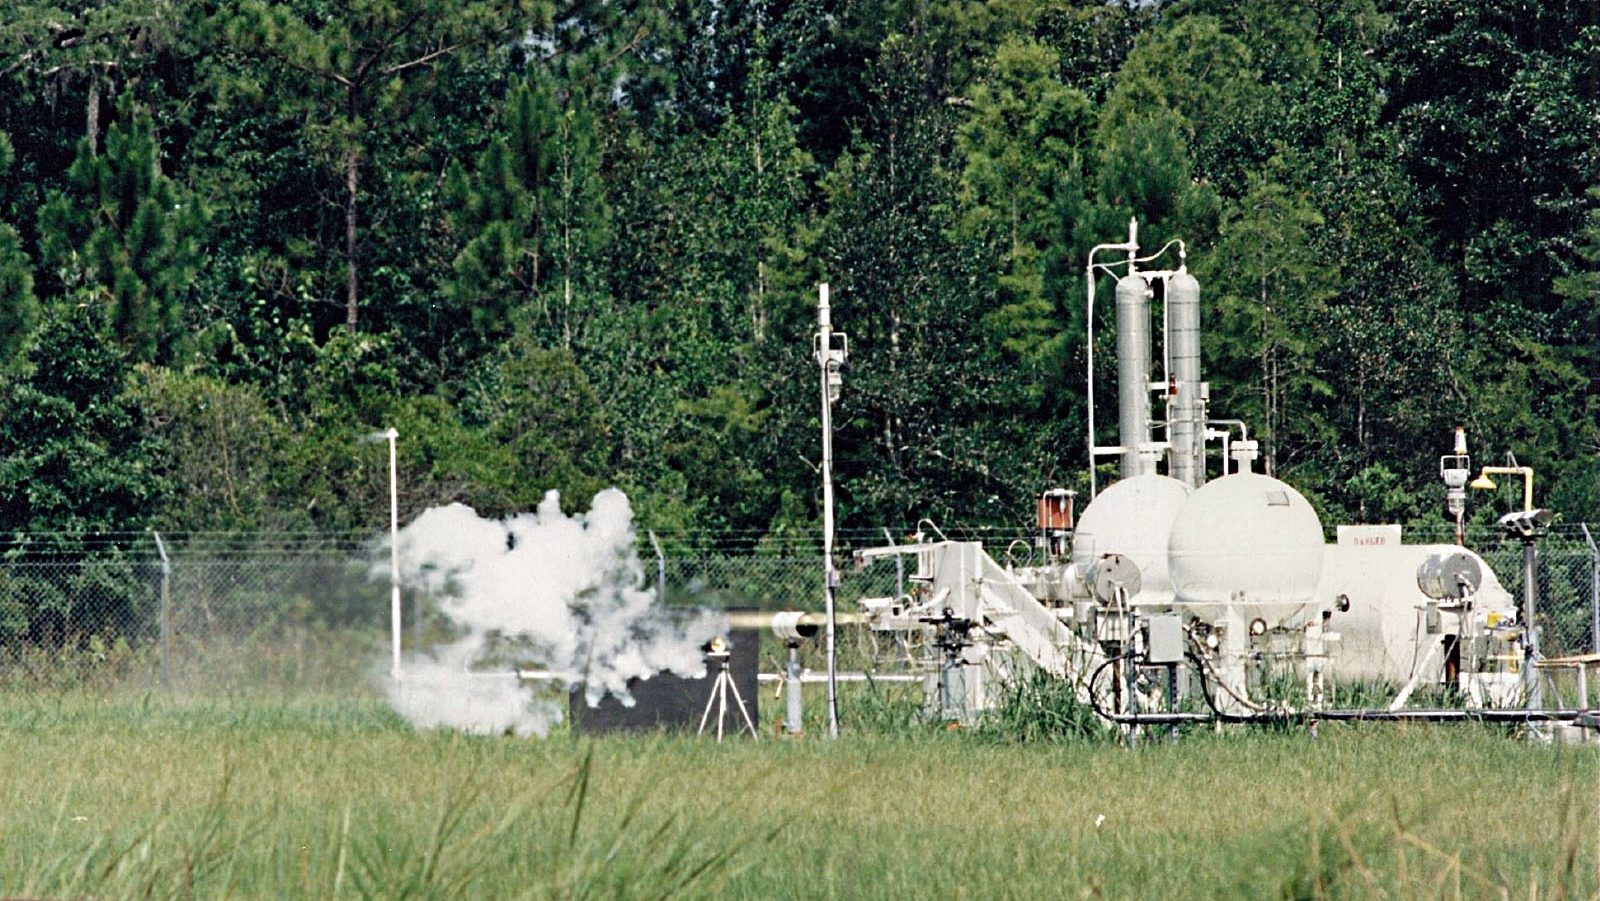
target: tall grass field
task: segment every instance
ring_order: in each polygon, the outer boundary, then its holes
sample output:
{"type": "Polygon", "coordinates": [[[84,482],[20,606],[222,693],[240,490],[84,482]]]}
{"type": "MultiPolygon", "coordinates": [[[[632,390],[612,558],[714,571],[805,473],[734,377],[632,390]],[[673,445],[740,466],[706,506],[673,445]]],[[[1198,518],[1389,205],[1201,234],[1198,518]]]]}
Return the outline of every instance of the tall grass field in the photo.
{"type": "Polygon", "coordinates": [[[36,898],[1189,898],[1595,898],[1597,758],[1593,747],[1541,746],[1489,727],[1363,726],[1277,732],[1191,732],[1177,742],[1147,741],[1135,748],[1104,740],[1022,740],[1001,728],[953,733],[913,722],[849,721],[842,738],[712,742],[689,735],[529,739],[413,730],[376,700],[226,698],[173,700],[154,693],[9,690],[0,704],[0,895],[36,898]]]}

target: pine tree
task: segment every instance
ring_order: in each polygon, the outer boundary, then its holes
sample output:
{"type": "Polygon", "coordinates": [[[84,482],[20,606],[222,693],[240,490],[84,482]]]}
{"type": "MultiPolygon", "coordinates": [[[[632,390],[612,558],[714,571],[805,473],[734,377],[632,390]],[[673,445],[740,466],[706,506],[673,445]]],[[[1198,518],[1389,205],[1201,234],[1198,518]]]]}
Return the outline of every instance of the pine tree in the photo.
{"type": "Polygon", "coordinates": [[[237,7],[216,17],[229,44],[244,56],[265,60],[278,86],[273,95],[286,119],[298,122],[304,139],[320,161],[338,177],[341,198],[345,325],[353,331],[360,321],[363,231],[368,168],[373,164],[374,151],[404,122],[425,112],[437,69],[466,48],[549,23],[550,6],[541,0],[515,0],[506,4],[489,0],[358,0],[313,14],[301,4],[239,0],[237,7]]]}
{"type": "Polygon", "coordinates": [[[964,158],[961,186],[964,231],[996,245],[1000,253],[1002,306],[991,314],[989,324],[1001,343],[1030,364],[1045,359],[1063,327],[1045,289],[1044,258],[1070,234],[1073,199],[1082,196],[1083,151],[1092,127],[1089,98],[1055,80],[1060,61],[1053,50],[1031,39],[1010,39],[997,48],[988,72],[969,91],[970,111],[958,131],[958,147],[964,158]]]}
{"type": "MultiPolygon", "coordinates": [[[[15,360],[37,319],[38,307],[33,291],[33,279],[30,259],[22,248],[20,235],[14,227],[7,223],[0,222],[0,371],[5,370],[15,360]]],[[[6,172],[13,160],[13,151],[8,137],[0,131],[0,173],[6,172]]]]}
{"type": "Polygon", "coordinates": [[[1219,389],[1214,394],[1216,408],[1247,420],[1259,427],[1265,471],[1271,475],[1294,462],[1294,453],[1310,448],[1321,425],[1312,414],[1314,397],[1328,393],[1327,382],[1317,366],[1317,354],[1324,336],[1318,327],[1333,291],[1328,269],[1319,263],[1310,237],[1324,221],[1306,194],[1292,190],[1266,172],[1252,175],[1248,193],[1225,211],[1217,244],[1200,276],[1215,299],[1214,346],[1218,348],[1219,389]]]}
{"type": "Polygon", "coordinates": [[[548,76],[534,71],[513,90],[505,105],[503,132],[492,137],[470,177],[461,166],[451,167],[446,192],[451,229],[467,241],[454,261],[454,277],[444,288],[458,308],[469,310],[474,329],[489,336],[510,334],[513,310],[526,309],[561,345],[570,349],[591,313],[583,308],[585,298],[596,293],[596,269],[607,238],[609,211],[600,177],[600,129],[592,104],[580,90],[561,90],[548,76]]]}
{"type": "Polygon", "coordinates": [[[45,264],[52,268],[70,295],[82,302],[106,306],[111,331],[137,361],[164,359],[180,329],[184,298],[201,260],[200,237],[205,217],[194,199],[161,171],[159,145],[150,114],[125,99],[123,117],[107,131],[105,153],[98,155],[87,140],[80,141],[78,156],[69,171],[67,188],[53,193],[40,216],[41,248],[45,264]]]}

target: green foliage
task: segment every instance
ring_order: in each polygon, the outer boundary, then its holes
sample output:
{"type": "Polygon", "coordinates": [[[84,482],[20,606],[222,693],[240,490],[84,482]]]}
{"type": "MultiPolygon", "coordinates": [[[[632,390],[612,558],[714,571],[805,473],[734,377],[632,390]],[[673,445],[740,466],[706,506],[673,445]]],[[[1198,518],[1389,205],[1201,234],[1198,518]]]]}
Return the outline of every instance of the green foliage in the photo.
{"type": "MultiPolygon", "coordinates": [[[[1570,390],[1540,400],[1556,433],[1541,435],[1533,440],[1555,438],[1561,446],[1591,450],[1600,448],[1600,185],[1589,189],[1590,208],[1578,251],[1581,270],[1555,280],[1553,288],[1562,301],[1562,317],[1573,339],[1549,350],[1547,382],[1568,386],[1570,390]]],[[[1557,460],[1553,468],[1558,487],[1550,506],[1582,516],[1600,507],[1600,460],[1593,453],[1588,460],[1580,453],[1571,458],[1557,460]]]]}
{"type": "Polygon", "coordinates": [[[1265,98],[1250,46],[1210,15],[1190,15],[1177,18],[1167,27],[1146,32],[1121,69],[1103,110],[1104,145],[1111,154],[1142,155],[1138,142],[1124,144],[1117,139],[1132,122],[1153,117],[1170,120],[1200,174],[1229,187],[1239,184],[1236,175],[1249,161],[1262,159],[1260,146],[1235,130],[1240,124],[1251,119],[1265,98]]]}
{"type": "MultiPolygon", "coordinates": [[[[865,526],[916,521],[920,516],[982,518],[1001,515],[1034,480],[1024,475],[1038,463],[1001,450],[1013,431],[1015,423],[996,423],[985,413],[996,405],[1009,406],[1026,385],[999,377],[998,355],[981,326],[996,302],[993,283],[981,278],[982,248],[955,229],[956,178],[941,164],[955,135],[934,71],[924,68],[923,46],[908,40],[887,50],[876,74],[877,105],[871,127],[823,180],[830,208],[820,238],[835,322],[850,335],[853,354],[835,421],[837,478],[841,485],[841,521],[865,526]]],[[[786,409],[812,403],[813,393],[787,402],[786,409]]]]}
{"type": "Polygon", "coordinates": [[[1217,357],[1222,371],[1233,376],[1233,391],[1222,394],[1219,405],[1259,426],[1265,470],[1269,474],[1293,463],[1292,449],[1312,445],[1318,422],[1289,412],[1307,410],[1314,398],[1332,391],[1314,362],[1322,335],[1314,325],[1324,317],[1333,288],[1310,243],[1311,233],[1325,223],[1306,194],[1288,190],[1280,182],[1255,174],[1248,193],[1224,213],[1216,252],[1205,271],[1215,296],[1217,357]]]}
{"type": "MultiPolygon", "coordinates": [[[[21,369],[0,381],[0,530],[21,536],[6,554],[48,564],[53,552],[88,535],[134,529],[151,522],[169,487],[161,470],[162,446],[148,431],[145,412],[130,387],[131,375],[123,350],[106,339],[102,311],[87,307],[65,308],[46,317],[21,369]]],[[[53,647],[75,642],[90,634],[131,634],[150,622],[149,593],[115,546],[100,550],[66,579],[38,565],[8,569],[0,580],[0,639],[24,638],[53,647]]]]}
{"type": "Polygon", "coordinates": [[[145,411],[130,390],[130,372],[123,349],[106,340],[102,312],[89,307],[68,308],[47,315],[28,354],[26,369],[0,383],[0,531],[78,534],[127,530],[146,524],[167,488],[156,467],[161,445],[147,430],[145,411]]]}
{"type": "Polygon", "coordinates": [[[526,0],[506,4],[476,0],[373,0],[312,11],[266,0],[238,0],[214,14],[210,24],[237,53],[270,61],[270,69],[251,72],[233,92],[261,92],[269,71],[276,76],[272,98],[279,106],[272,112],[294,127],[314,158],[338,177],[343,225],[338,244],[343,277],[344,325],[353,330],[358,326],[362,304],[364,205],[370,190],[364,179],[377,154],[412,125],[426,121],[437,80],[435,72],[465,47],[477,46],[515,32],[519,26],[549,22],[549,6],[526,0]]]}
{"type": "Polygon", "coordinates": [[[796,377],[795,353],[803,349],[809,325],[806,309],[818,276],[808,250],[816,235],[808,195],[816,164],[799,145],[793,108],[781,99],[754,103],[728,117],[714,133],[675,139],[660,149],[632,149],[619,176],[636,187],[616,209],[611,281],[615,298],[640,298],[639,303],[620,304],[603,335],[598,329],[584,341],[577,358],[593,375],[616,448],[613,461],[619,484],[654,497],[641,504],[641,515],[654,526],[678,523],[765,530],[774,516],[777,495],[792,479],[780,442],[791,435],[797,413],[779,399],[796,377]]]}
{"type": "Polygon", "coordinates": [[[280,520],[281,508],[294,505],[286,479],[292,434],[254,385],[231,385],[211,377],[151,367],[143,373],[135,392],[147,414],[150,431],[166,447],[161,474],[172,489],[163,504],[158,526],[169,531],[238,530],[271,530],[299,524],[280,520]]]}
{"type": "MultiPolygon", "coordinates": [[[[0,371],[6,369],[18,356],[25,340],[33,328],[38,314],[37,301],[34,295],[31,262],[21,245],[21,237],[15,228],[0,220],[0,371]]],[[[0,173],[5,173],[11,166],[14,156],[10,139],[4,132],[0,132],[0,173]]]]}
{"type": "Polygon", "coordinates": [[[195,201],[161,171],[159,146],[150,114],[124,99],[122,120],[108,129],[104,155],[87,139],[80,143],[77,157],[68,173],[68,189],[54,193],[40,215],[42,256],[63,289],[77,302],[108,306],[112,332],[136,360],[149,361],[167,357],[178,334],[184,296],[200,262],[199,240],[205,217],[195,201]]]}
{"type": "Polygon", "coordinates": [[[484,512],[508,513],[532,507],[547,490],[560,490],[567,510],[585,509],[592,495],[606,486],[608,432],[596,391],[569,351],[543,348],[524,341],[511,344],[496,368],[492,381],[478,390],[469,407],[475,419],[483,422],[486,440],[503,451],[497,476],[500,492],[484,512]]]}
{"type": "Polygon", "coordinates": [[[621,484],[649,524],[771,533],[816,522],[817,403],[809,343],[818,281],[833,284],[836,322],[854,342],[837,432],[841,523],[870,528],[923,517],[1016,523],[1037,487],[1081,481],[1085,387],[1084,251],[1122,236],[1134,215],[1146,250],[1181,236],[1203,285],[1206,373],[1216,414],[1243,417],[1267,440],[1269,465],[1316,497],[1330,518],[1427,516],[1437,453],[1453,425],[1466,424],[1480,460],[1512,453],[1539,469],[1552,505],[1582,519],[1599,504],[1594,198],[1597,34],[1582,4],[1250,0],[1144,4],[1087,2],[582,2],[427,0],[24,3],[0,21],[0,164],[0,370],[26,382],[41,310],[89,305],[94,327],[142,368],[139,399],[160,413],[139,428],[172,448],[158,468],[179,486],[152,514],[167,527],[371,526],[384,520],[386,463],[360,436],[395,424],[408,504],[464,499],[496,511],[529,504],[553,486],[577,504],[597,485],[621,484]],[[222,433],[250,462],[203,460],[222,433]],[[550,394],[513,410],[512,383],[550,394]]]}
{"type": "Polygon", "coordinates": [[[1105,726],[1089,705],[1078,698],[1076,684],[1035,671],[1027,678],[1008,685],[997,707],[979,723],[977,731],[980,736],[1004,744],[1046,742],[1110,741],[1118,734],[1105,726]]]}
{"type": "Polygon", "coordinates": [[[467,240],[454,261],[454,279],[445,285],[445,294],[467,313],[474,329],[491,339],[508,337],[515,322],[511,313],[518,310],[553,340],[571,348],[577,331],[587,326],[594,312],[586,301],[600,290],[595,274],[599,253],[606,243],[608,210],[600,182],[599,132],[596,114],[583,91],[562,90],[535,70],[513,90],[505,105],[504,133],[491,138],[471,177],[457,164],[447,178],[446,199],[451,230],[467,240]]]}
{"type": "Polygon", "coordinates": [[[1062,329],[1045,288],[1044,256],[1062,241],[1061,219],[1073,212],[1070,207],[1083,188],[1069,183],[1082,178],[1082,156],[1092,126],[1089,98],[1056,80],[1060,61],[1055,51],[1038,41],[1012,38],[1001,44],[994,54],[991,72],[971,88],[971,114],[958,130],[958,146],[965,159],[961,186],[964,230],[994,242],[1000,250],[1002,305],[989,314],[989,326],[1002,345],[1027,361],[1038,362],[1049,357],[1062,329]]]}
{"type": "Polygon", "coordinates": [[[6,224],[0,224],[0,368],[6,367],[17,358],[38,317],[38,304],[34,296],[30,260],[22,249],[20,236],[14,228],[6,224]]]}

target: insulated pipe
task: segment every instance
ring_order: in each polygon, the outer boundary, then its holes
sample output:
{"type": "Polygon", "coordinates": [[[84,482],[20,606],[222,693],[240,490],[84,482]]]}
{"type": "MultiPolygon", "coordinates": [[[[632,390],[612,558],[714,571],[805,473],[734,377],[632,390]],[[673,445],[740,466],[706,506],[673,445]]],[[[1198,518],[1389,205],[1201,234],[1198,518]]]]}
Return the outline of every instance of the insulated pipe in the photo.
{"type": "Polygon", "coordinates": [[[1530,722],[1574,722],[1589,728],[1597,728],[1592,712],[1574,709],[1469,709],[1437,708],[1433,709],[1334,709],[1314,711],[1277,712],[1242,714],[1222,714],[1198,712],[1176,712],[1109,715],[1105,717],[1115,723],[1130,725],[1156,725],[1217,722],[1245,724],[1259,724],[1293,722],[1490,722],[1507,723],[1530,722]]]}
{"type": "Polygon", "coordinates": [[[1123,479],[1146,474],[1146,465],[1139,452],[1140,445],[1150,444],[1150,386],[1151,344],[1149,326],[1149,288],[1144,279],[1136,275],[1128,275],[1118,280],[1115,291],[1117,331],[1119,422],[1123,479]]]}
{"type": "MultiPolygon", "coordinates": [[[[777,637],[787,640],[792,637],[812,638],[826,626],[826,616],[820,613],[797,611],[765,612],[748,611],[737,611],[724,614],[728,627],[736,629],[772,629],[777,637]]],[[[835,624],[860,624],[867,622],[867,617],[860,613],[836,613],[834,618],[835,624]]]]}
{"type": "Polygon", "coordinates": [[[797,736],[803,734],[803,706],[802,683],[803,668],[799,660],[799,639],[792,639],[787,642],[788,657],[785,669],[786,703],[786,712],[784,726],[786,734],[797,736]]]}
{"type": "Polygon", "coordinates": [[[1171,445],[1169,475],[1196,489],[1206,480],[1203,459],[1203,428],[1200,392],[1201,377],[1199,285],[1196,279],[1186,272],[1181,271],[1166,279],[1165,306],[1168,328],[1166,347],[1176,391],[1175,396],[1170,385],[1168,399],[1168,438],[1171,445]]]}

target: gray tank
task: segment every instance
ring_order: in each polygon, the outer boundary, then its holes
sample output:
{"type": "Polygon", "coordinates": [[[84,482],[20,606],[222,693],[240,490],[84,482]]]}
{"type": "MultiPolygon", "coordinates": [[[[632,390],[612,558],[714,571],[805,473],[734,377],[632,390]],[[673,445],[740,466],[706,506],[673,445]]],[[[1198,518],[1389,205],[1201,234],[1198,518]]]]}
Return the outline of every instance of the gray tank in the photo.
{"type": "Polygon", "coordinates": [[[1197,280],[1185,271],[1167,278],[1165,299],[1168,331],[1168,356],[1171,374],[1176,383],[1176,395],[1168,405],[1169,426],[1168,433],[1171,445],[1169,474],[1192,487],[1197,487],[1205,481],[1203,458],[1203,407],[1200,395],[1201,373],[1200,330],[1200,288],[1197,280]]]}
{"type": "Polygon", "coordinates": [[[1151,340],[1150,336],[1148,286],[1142,277],[1128,275],[1118,280],[1115,291],[1116,305],[1119,413],[1119,442],[1124,449],[1122,453],[1122,475],[1125,479],[1153,472],[1140,457],[1138,445],[1150,442],[1150,400],[1151,340]]]}

